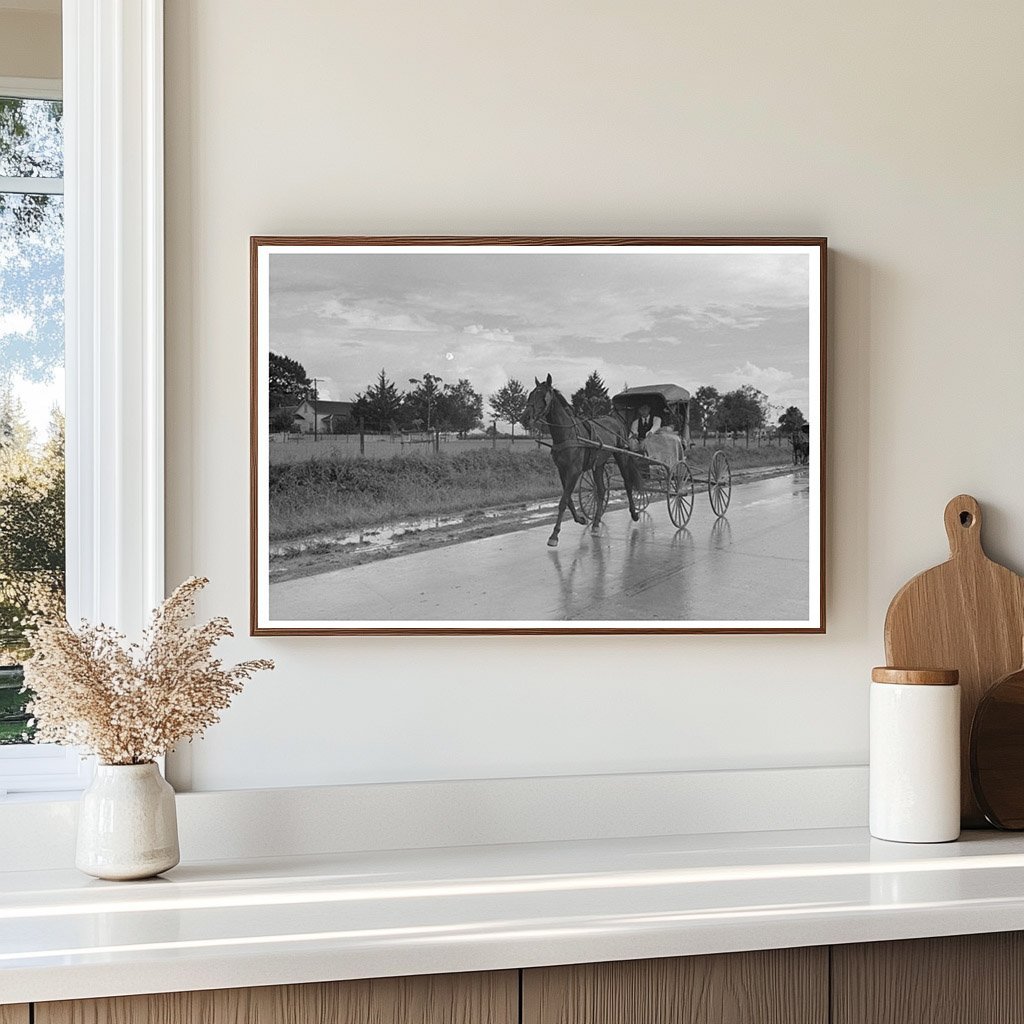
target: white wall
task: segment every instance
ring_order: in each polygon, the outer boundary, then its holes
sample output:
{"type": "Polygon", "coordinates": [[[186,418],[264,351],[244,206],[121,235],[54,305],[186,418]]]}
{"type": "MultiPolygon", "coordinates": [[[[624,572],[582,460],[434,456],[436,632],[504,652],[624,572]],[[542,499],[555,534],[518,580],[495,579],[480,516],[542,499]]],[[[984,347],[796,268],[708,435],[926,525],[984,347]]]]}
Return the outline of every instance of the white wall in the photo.
{"type": "Polygon", "coordinates": [[[18,9],[17,0],[12,4],[6,0],[0,0],[0,77],[62,79],[61,22],[59,2],[44,6],[54,8],[33,11],[18,9]]]}
{"type": "Polygon", "coordinates": [[[858,763],[865,760],[868,669],[881,659],[881,626],[888,597],[909,574],[946,557],[941,514],[947,498],[965,489],[985,502],[989,552],[1024,569],[1024,475],[1021,471],[1024,298],[1024,66],[1019,59],[1024,8],[1018,3],[782,1],[708,2],[377,0],[167,0],[168,318],[168,581],[198,571],[213,578],[204,610],[228,613],[243,633],[247,619],[247,238],[254,233],[825,234],[831,241],[828,635],[821,637],[239,639],[229,653],[276,657],[279,670],[253,683],[215,730],[192,750],[193,785],[198,789],[583,772],[858,763]]]}

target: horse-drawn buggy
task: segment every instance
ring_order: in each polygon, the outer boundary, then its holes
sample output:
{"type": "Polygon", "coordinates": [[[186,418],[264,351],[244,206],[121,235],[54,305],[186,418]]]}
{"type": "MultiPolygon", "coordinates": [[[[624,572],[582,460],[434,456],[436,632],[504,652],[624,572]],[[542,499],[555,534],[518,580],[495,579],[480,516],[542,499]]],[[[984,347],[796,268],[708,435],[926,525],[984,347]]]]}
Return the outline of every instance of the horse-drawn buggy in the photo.
{"type": "Polygon", "coordinates": [[[793,451],[793,459],[794,465],[807,465],[809,461],[810,451],[810,425],[805,423],[795,430],[791,436],[791,443],[793,451]]]}
{"type": "Polygon", "coordinates": [[[545,426],[550,434],[552,455],[560,474],[563,489],[554,530],[547,544],[556,547],[562,518],[567,508],[577,523],[598,525],[609,503],[613,480],[610,462],[617,464],[634,522],[648,507],[653,494],[664,496],[670,520],[678,529],[686,526],[692,516],[696,482],[707,489],[710,505],[717,518],[724,515],[731,499],[731,468],[723,451],[713,452],[706,476],[696,481],[684,455],[690,443],[689,422],[691,396],[687,390],[672,383],[628,388],[613,397],[611,414],[582,419],[553,385],[549,374],[545,382],[537,381],[528,398],[524,419],[531,427],[545,426]]]}

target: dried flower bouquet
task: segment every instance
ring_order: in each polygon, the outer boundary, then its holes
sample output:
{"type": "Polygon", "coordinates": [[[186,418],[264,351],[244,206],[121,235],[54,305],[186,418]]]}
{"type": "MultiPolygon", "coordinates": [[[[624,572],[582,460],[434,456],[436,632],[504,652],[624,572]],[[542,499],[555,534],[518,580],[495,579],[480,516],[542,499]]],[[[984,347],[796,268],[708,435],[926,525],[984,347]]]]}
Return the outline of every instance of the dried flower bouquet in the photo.
{"type": "Polygon", "coordinates": [[[215,723],[246,680],[256,672],[274,668],[272,660],[249,660],[228,668],[212,652],[219,640],[234,635],[226,618],[218,617],[203,625],[187,625],[194,613],[196,596],[209,581],[195,576],[182,583],[155,612],[141,643],[128,645],[125,635],[105,625],[93,626],[85,622],[75,631],[63,617],[40,618],[33,639],[34,654],[25,664],[25,687],[35,695],[28,706],[37,721],[36,741],[83,747],[96,754],[102,763],[117,765],[147,764],[186,738],[194,737],[215,723]]]}

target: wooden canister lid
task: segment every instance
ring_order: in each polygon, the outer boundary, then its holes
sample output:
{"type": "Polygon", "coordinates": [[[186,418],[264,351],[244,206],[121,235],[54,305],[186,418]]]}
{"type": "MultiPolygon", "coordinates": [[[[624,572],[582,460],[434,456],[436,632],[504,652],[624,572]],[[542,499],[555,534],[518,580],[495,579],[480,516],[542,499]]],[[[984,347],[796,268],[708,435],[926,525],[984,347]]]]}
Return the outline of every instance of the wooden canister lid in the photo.
{"type": "Polygon", "coordinates": [[[874,667],[871,676],[873,682],[888,684],[919,685],[957,685],[959,681],[959,672],[955,669],[942,669],[930,668],[908,669],[889,667],[874,667]]]}

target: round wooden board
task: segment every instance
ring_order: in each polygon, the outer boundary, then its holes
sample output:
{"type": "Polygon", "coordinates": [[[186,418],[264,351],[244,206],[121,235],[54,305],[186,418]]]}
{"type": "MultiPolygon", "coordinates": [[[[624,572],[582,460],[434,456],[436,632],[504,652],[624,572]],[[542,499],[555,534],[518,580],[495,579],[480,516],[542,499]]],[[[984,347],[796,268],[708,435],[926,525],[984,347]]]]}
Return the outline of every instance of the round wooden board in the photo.
{"type": "Polygon", "coordinates": [[[975,798],[988,821],[1001,829],[1024,830],[1024,667],[998,681],[985,695],[979,703],[971,731],[970,746],[970,776],[975,798]]]}

